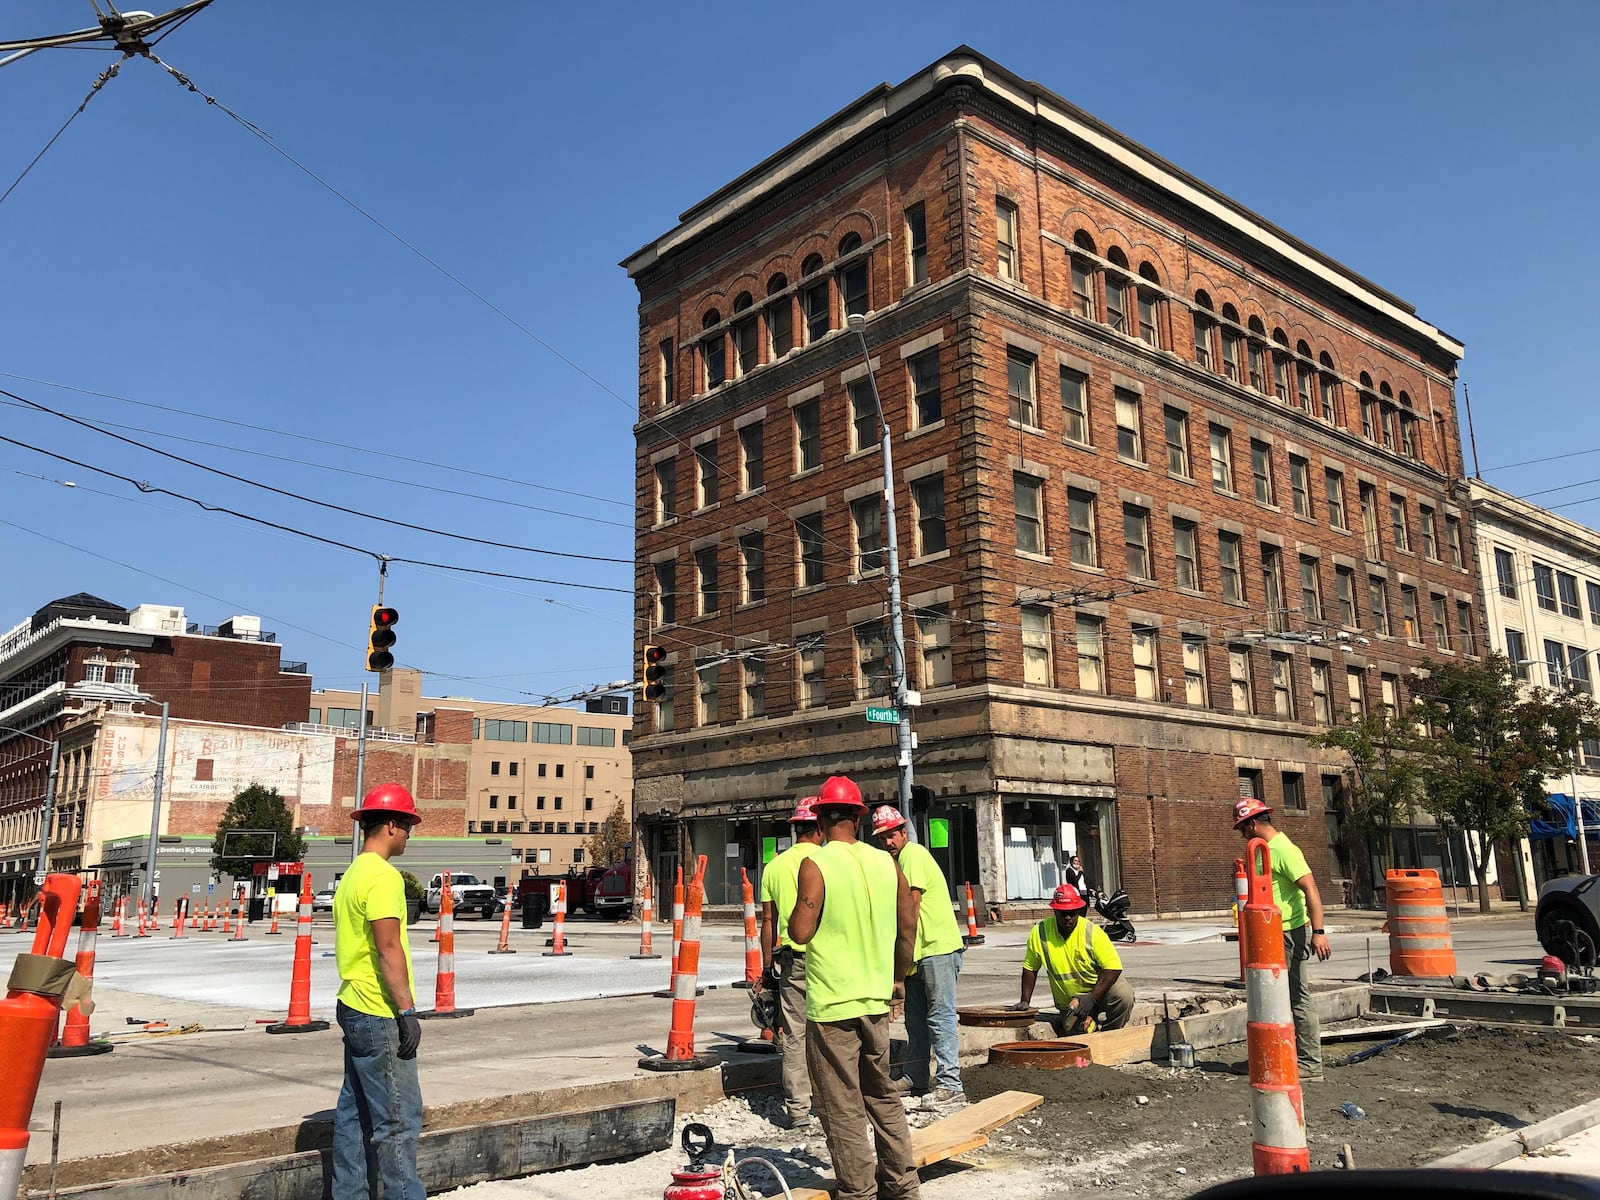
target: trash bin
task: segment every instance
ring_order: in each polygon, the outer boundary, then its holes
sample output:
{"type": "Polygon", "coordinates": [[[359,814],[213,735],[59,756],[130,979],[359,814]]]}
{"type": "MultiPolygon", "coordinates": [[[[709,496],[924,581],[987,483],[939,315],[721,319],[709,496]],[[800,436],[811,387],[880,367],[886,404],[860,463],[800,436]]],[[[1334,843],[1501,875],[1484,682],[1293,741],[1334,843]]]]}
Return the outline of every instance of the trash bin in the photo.
{"type": "Polygon", "coordinates": [[[550,909],[550,897],[548,888],[526,887],[522,889],[521,910],[521,928],[526,929],[540,929],[550,909]]]}
{"type": "Polygon", "coordinates": [[[264,919],[265,911],[265,896],[259,896],[250,898],[248,905],[248,921],[255,922],[264,919]]]}

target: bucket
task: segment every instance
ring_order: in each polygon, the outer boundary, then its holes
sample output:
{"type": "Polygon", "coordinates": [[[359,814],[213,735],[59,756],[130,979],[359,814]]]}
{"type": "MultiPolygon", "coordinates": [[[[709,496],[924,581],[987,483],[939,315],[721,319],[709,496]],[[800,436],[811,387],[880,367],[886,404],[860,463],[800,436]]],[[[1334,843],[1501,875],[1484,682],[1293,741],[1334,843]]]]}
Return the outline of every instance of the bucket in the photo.
{"type": "Polygon", "coordinates": [[[1169,1065],[1176,1068],[1192,1069],[1195,1065],[1195,1047],[1191,1044],[1186,1042],[1172,1043],[1168,1048],[1169,1058],[1169,1065]]]}

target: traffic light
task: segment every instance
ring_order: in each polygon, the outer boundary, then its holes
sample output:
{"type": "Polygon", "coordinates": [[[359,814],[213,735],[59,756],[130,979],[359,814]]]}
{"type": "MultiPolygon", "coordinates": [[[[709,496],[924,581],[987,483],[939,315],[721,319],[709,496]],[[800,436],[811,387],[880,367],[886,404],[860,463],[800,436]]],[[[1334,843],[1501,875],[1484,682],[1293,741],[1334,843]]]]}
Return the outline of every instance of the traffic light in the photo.
{"type": "Polygon", "coordinates": [[[657,701],[664,697],[666,690],[665,680],[667,669],[664,661],[667,653],[664,647],[654,644],[649,644],[644,647],[644,665],[643,670],[644,698],[649,701],[657,701]]]}
{"type": "Polygon", "coordinates": [[[398,612],[395,608],[374,605],[371,611],[366,666],[369,671],[383,671],[392,668],[395,661],[392,649],[396,641],[394,627],[398,622],[398,612]]]}

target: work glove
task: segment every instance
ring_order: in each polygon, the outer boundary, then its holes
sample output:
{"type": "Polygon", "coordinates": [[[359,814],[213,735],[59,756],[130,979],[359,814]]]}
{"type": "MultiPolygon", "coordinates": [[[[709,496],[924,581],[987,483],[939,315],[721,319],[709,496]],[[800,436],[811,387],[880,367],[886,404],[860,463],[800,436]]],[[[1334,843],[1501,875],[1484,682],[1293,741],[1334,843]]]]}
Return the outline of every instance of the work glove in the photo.
{"type": "Polygon", "coordinates": [[[422,1035],[422,1028],[417,1013],[413,1010],[399,1015],[398,1019],[400,1038],[398,1057],[402,1060],[410,1060],[415,1058],[419,1047],[422,1035]]]}

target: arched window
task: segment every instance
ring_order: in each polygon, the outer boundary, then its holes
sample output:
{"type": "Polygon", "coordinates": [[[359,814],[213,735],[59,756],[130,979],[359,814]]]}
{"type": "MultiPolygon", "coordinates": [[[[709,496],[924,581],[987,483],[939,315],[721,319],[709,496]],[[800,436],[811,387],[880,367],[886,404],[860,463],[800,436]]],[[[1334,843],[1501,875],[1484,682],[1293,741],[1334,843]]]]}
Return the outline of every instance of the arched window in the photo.
{"type": "Polygon", "coordinates": [[[1303,340],[1299,340],[1295,349],[1299,359],[1295,366],[1297,385],[1297,406],[1308,413],[1314,411],[1314,383],[1315,369],[1311,362],[1312,354],[1309,345],[1303,340]]]}
{"type": "Polygon", "coordinates": [[[1233,305],[1225,303],[1222,309],[1222,316],[1225,322],[1220,328],[1222,360],[1222,369],[1225,376],[1235,382],[1241,382],[1243,378],[1240,347],[1242,338],[1238,329],[1239,315],[1233,305]]]}
{"type": "MultiPolygon", "coordinates": [[[[806,285],[801,292],[802,309],[807,344],[815,342],[827,334],[831,328],[830,286],[827,278],[823,277],[806,285]]],[[[802,276],[809,279],[823,270],[824,264],[820,255],[813,254],[805,259],[802,268],[802,276]]]]}
{"type": "Polygon", "coordinates": [[[1362,426],[1362,435],[1371,441],[1379,441],[1381,420],[1376,396],[1372,394],[1373,383],[1369,374],[1363,370],[1359,377],[1360,392],[1359,398],[1362,426]]]}
{"type": "Polygon", "coordinates": [[[1293,394],[1287,336],[1281,327],[1275,327],[1271,338],[1276,345],[1272,353],[1274,392],[1280,402],[1287,405],[1293,402],[1293,394]]]}
{"type": "Polygon", "coordinates": [[[706,390],[719,386],[726,378],[725,331],[718,328],[722,320],[718,310],[711,309],[702,317],[702,330],[717,330],[704,337],[700,345],[704,386],[706,390]]]}
{"type": "Polygon", "coordinates": [[[1192,315],[1195,361],[1205,369],[1214,370],[1214,357],[1211,343],[1214,323],[1209,314],[1213,307],[1207,291],[1201,290],[1195,294],[1195,306],[1192,315]]]}
{"type": "Polygon", "coordinates": [[[92,683],[105,683],[107,679],[108,660],[101,652],[97,651],[85,661],[85,682],[92,683]]]}
{"type": "Polygon", "coordinates": [[[1415,459],[1420,457],[1418,440],[1416,434],[1416,417],[1411,399],[1406,391],[1402,390],[1399,394],[1400,409],[1398,415],[1401,453],[1407,457],[1415,459]]]}
{"type": "Polygon", "coordinates": [[[138,664],[132,657],[125,654],[115,663],[113,682],[119,685],[131,686],[134,682],[134,674],[138,664]]]}
{"type": "Polygon", "coordinates": [[[1337,373],[1333,361],[1326,351],[1319,356],[1320,376],[1320,398],[1322,419],[1331,424],[1342,424],[1338,409],[1338,390],[1337,373]]]}
{"type": "Polygon", "coordinates": [[[746,291],[738,294],[732,305],[736,318],[732,329],[735,351],[735,363],[738,375],[743,376],[760,363],[759,349],[760,345],[759,324],[756,315],[750,311],[754,298],[746,291]]]}
{"type": "Polygon", "coordinates": [[[787,295],[779,295],[787,290],[788,282],[785,274],[777,273],[768,280],[767,297],[779,297],[769,303],[766,310],[767,337],[770,359],[774,360],[788,353],[794,347],[792,309],[792,298],[787,295]]]}
{"type": "Polygon", "coordinates": [[[1247,340],[1248,372],[1249,386],[1259,393],[1267,394],[1266,373],[1266,364],[1267,352],[1265,342],[1265,328],[1259,316],[1252,316],[1248,322],[1249,336],[1247,340]]]}
{"type": "MultiPolygon", "coordinates": [[[[869,282],[869,260],[865,255],[841,266],[839,273],[839,281],[842,305],[845,315],[865,315],[870,309],[869,282]]],[[[841,258],[854,253],[862,247],[862,237],[855,232],[849,232],[839,242],[839,251],[841,258]]]]}
{"type": "Polygon", "coordinates": [[[862,239],[859,233],[853,231],[844,235],[839,242],[838,253],[841,258],[859,249],[862,244],[862,239]]]}
{"type": "Polygon", "coordinates": [[[1111,265],[1104,273],[1106,301],[1106,323],[1118,332],[1132,336],[1135,332],[1132,326],[1133,283],[1124,272],[1128,269],[1128,262],[1124,252],[1113,246],[1106,254],[1111,265]]]}
{"type": "Polygon", "coordinates": [[[1087,254],[1073,253],[1070,258],[1073,308],[1079,315],[1091,320],[1098,320],[1096,265],[1087,255],[1095,254],[1094,242],[1087,233],[1081,230],[1074,235],[1074,247],[1087,254]]]}
{"type": "Polygon", "coordinates": [[[1126,256],[1120,248],[1112,247],[1108,249],[1106,257],[1110,263],[1125,270],[1129,270],[1129,263],[1126,256]]]}
{"type": "Polygon", "coordinates": [[[1140,263],[1139,276],[1143,283],[1138,287],[1139,327],[1138,335],[1145,343],[1160,350],[1164,345],[1161,331],[1160,312],[1162,304],[1159,275],[1153,265],[1146,261],[1140,263]]]}

